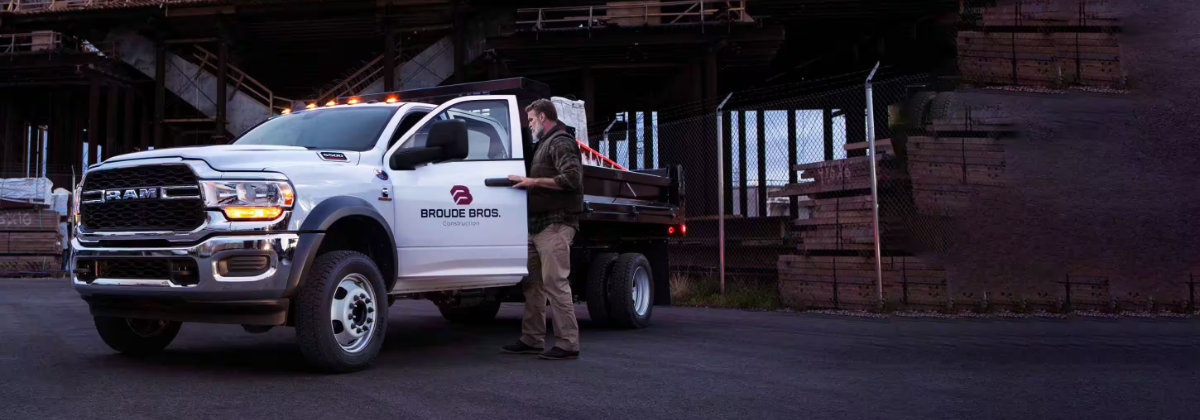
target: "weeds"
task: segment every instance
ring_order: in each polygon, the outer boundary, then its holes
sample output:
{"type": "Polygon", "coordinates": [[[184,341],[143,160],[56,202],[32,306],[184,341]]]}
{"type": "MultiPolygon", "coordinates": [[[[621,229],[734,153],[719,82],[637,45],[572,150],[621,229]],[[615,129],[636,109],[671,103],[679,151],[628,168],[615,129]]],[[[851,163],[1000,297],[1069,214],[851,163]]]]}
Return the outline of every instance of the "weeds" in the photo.
{"type": "Polygon", "coordinates": [[[672,300],[672,304],[682,306],[711,307],[766,310],[777,310],[783,308],[776,284],[772,281],[759,281],[727,276],[726,293],[722,295],[720,291],[719,278],[714,275],[701,275],[677,272],[672,274],[670,281],[672,300]]]}

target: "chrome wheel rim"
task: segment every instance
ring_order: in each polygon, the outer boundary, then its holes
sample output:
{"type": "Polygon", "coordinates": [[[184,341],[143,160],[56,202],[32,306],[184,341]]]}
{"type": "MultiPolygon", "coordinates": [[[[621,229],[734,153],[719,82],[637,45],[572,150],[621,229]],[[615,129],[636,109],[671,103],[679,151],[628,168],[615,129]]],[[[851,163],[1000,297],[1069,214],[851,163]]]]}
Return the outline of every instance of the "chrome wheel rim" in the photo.
{"type": "Polygon", "coordinates": [[[331,325],[333,334],[340,347],[347,352],[354,353],[360,352],[371,342],[375,325],[375,316],[378,311],[378,301],[370,281],[362,274],[352,273],[340,280],[333,294],[331,304],[331,325]]]}
{"type": "Polygon", "coordinates": [[[650,306],[650,280],[649,275],[643,267],[638,267],[635,271],[633,277],[632,296],[635,312],[637,316],[642,317],[646,315],[650,306]]]}

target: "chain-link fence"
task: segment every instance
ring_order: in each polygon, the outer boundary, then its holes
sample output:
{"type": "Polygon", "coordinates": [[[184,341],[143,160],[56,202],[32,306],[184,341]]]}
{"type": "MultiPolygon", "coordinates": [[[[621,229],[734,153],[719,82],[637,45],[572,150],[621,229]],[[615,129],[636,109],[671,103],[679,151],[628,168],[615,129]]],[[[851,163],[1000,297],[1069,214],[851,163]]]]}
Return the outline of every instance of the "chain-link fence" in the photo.
{"type": "MultiPolygon", "coordinates": [[[[815,81],[734,92],[718,112],[717,103],[685,104],[668,109],[617,113],[604,131],[593,136],[590,145],[630,170],[681,165],[686,175],[687,236],[672,240],[671,261],[677,288],[713,290],[722,258],[719,251],[719,226],[724,209],[725,270],[730,294],[745,289],[782,291],[784,304],[821,305],[794,297],[800,292],[788,287],[795,282],[828,284],[828,295],[837,295],[834,275],[825,276],[825,270],[796,272],[791,258],[867,258],[863,266],[873,266],[873,242],[869,204],[870,187],[865,164],[867,127],[863,72],[815,81]]],[[[926,76],[880,76],[875,84],[875,123],[878,139],[890,139],[893,128],[904,127],[899,114],[907,98],[926,87],[926,76]]],[[[897,165],[891,140],[880,142],[881,174],[893,177],[904,170],[897,165]]],[[[874,277],[857,270],[835,278],[838,283],[872,282],[874,277]]],[[[912,191],[910,186],[895,184],[890,177],[880,191],[912,191]]],[[[913,214],[911,198],[901,207],[913,214]]],[[[850,298],[845,291],[833,305],[850,298]]],[[[888,257],[897,253],[888,247],[888,257]]]]}

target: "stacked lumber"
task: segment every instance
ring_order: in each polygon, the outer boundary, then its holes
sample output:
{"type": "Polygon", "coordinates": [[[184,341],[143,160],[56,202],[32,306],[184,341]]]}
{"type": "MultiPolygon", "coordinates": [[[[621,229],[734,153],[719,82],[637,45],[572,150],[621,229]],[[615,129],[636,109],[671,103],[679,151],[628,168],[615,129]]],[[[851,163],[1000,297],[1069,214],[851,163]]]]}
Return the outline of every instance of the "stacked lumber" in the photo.
{"type": "Polygon", "coordinates": [[[980,112],[978,116],[969,114],[948,119],[935,119],[926,128],[927,136],[909,136],[906,148],[907,168],[911,180],[913,201],[919,214],[937,216],[953,216],[966,209],[974,202],[973,198],[980,190],[1006,186],[1007,148],[1011,141],[1012,125],[1008,117],[1000,114],[980,112]]]}
{"type": "Polygon", "coordinates": [[[1024,28],[1115,27],[1120,25],[1120,17],[1113,0],[996,0],[991,4],[971,10],[979,15],[978,26],[992,29],[1015,28],[1024,28]]]}
{"type": "Polygon", "coordinates": [[[1119,18],[1108,0],[1002,0],[993,5],[980,8],[977,27],[959,32],[957,39],[959,70],[964,79],[977,83],[1059,88],[1074,85],[1118,89],[1124,87],[1125,79],[1120,60],[1119,35],[1119,18]]]}
{"type": "MultiPolygon", "coordinates": [[[[874,256],[814,256],[780,255],[778,266],[781,296],[787,306],[801,307],[872,308],[878,304],[874,256]]],[[[910,306],[939,307],[947,304],[946,274],[945,270],[918,257],[896,256],[883,258],[880,262],[882,273],[884,301],[889,303],[910,306]]]]}
{"type": "MultiPolygon", "coordinates": [[[[800,238],[799,250],[804,252],[823,251],[865,251],[874,249],[873,218],[871,195],[870,156],[861,156],[839,160],[819,162],[794,166],[805,181],[785,186],[774,196],[807,196],[808,200],[802,200],[799,205],[809,209],[810,218],[795,220],[793,236],[800,238]]],[[[880,152],[875,159],[881,197],[901,191],[907,191],[907,173],[897,160],[880,152]]],[[[882,234],[888,234],[887,227],[896,228],[900,226],[891,214],[881,209],[880,220],[882,234]]],[[[880,145],[886,141],[877,141],[877,148],[884,150],[880,145]]],[[[891,144],[889,139],[886,143],[889,150],[891,144]]]]}
{"type": "Polygon", "coordinates": [[[5,275],[34,274],[47,274],[61,271],[62,239],[58,230],[59,216],[54,210],[34,209],[0,211],[0,274],[5,275]]]}

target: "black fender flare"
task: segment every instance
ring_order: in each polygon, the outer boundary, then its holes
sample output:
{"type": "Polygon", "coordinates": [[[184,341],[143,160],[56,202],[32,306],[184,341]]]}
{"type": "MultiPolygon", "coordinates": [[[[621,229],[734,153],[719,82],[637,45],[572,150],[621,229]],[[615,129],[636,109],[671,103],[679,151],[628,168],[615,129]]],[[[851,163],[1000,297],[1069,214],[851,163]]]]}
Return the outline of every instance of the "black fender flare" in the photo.
{"type": "MultiPolygon", "coordinates": [[[[335,196],[323,201],[310,211],[299,229],[300,237],[293,256],[293,266],[290,272],[284,296],[293,296],[300,285],[302,276],[309,271],[324,238],[326,230],[339,220],[353,216],[364,216],[375,220],[385,231],[392,259],[393,271],[398,260],[393,232],[386,220],[370,203],[358,197],[346,196],[335,196]]],[[[384,278],[385,283],[391,284],[395,278],[384,278]]]]}

